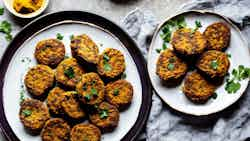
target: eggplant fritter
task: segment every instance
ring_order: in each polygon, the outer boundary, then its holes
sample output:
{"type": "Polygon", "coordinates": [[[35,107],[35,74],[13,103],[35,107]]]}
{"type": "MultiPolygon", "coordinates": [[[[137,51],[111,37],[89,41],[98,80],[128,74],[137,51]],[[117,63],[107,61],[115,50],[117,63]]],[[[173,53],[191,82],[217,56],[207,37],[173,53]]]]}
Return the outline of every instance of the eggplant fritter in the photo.
{"type": "Polygon", "coordinates": [[[77,124],[79,125],[75,125],[72,129],[70,135],[70,141],[99,141],[101,140],[101,131],[95,126],[91,124],[77,124]]]}

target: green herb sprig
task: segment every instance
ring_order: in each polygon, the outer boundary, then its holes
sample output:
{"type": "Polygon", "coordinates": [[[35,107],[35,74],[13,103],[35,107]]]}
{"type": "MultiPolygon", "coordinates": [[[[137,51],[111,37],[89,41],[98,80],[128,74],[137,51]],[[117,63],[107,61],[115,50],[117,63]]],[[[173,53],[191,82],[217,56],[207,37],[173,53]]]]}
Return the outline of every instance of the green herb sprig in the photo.
{"type": "Polygon", "coordinates": [[[57,32],[56,38],[59,40],[63,40],[64,36],[62,34],[58,33],[57,32]]]}
{"type": "Polygon", "coordinates": [[[4,8],[2,6],[0,9],[0,15],[3,15],[4,13],[4,8]]]}
{"type": "Polygon", "coordinates": [[[104,71],[106,71],[107,72],[112,70],[112,68],[110,64],[108,62],[110,59],[110,57],[106,54],[103,55],[104,65],[104,71]]]}
{"type": "Polygon", "coordinates": [[[32,111],[30,110],[23,110],[22,113],[25,117],[27,117],[31,115],[32,113],[32,111]]]}
{"type": "Polygon", "coordinates": [[[64,71],[64,73],[67,77],[71,79],[75,77],[74,70],[72,67],[70,67],[64,71]]]}
{"type": "Polygon", "coordinates": [[[12,39],[11,30],[12,32],[11,24],[7,21],[2,21],[0,24],[0,32],[4,33],[5,34],[5,38],[7,41],[11,41],[12,39]]]}
{"type": "Polygon", "coordinates": [[[241,84],[239,82],[245,79],[250,78],[250,68],[244,67],[243,65],[239,65],[238,68],[239,69],[233,69],[232,74],[231,72],[232,77],[231,79],[227,79],[225,89],[229,94],[235,93],[241,88],[241,84]]]}
{"type": "Polygon", "coordinates": [[[109,113],[108,114],[108,110],[106,109],[104,109],[100,111],[99,114],[100,118],[103,119],[107,118],[109,113]]]}
{"type": "Polygon", "coordinates": [[[195,27],[192,31],[192,34],[194,34],[198,29],[202,27],[202,25],[200,21],[196,20],[195,23],[195,27]]]}

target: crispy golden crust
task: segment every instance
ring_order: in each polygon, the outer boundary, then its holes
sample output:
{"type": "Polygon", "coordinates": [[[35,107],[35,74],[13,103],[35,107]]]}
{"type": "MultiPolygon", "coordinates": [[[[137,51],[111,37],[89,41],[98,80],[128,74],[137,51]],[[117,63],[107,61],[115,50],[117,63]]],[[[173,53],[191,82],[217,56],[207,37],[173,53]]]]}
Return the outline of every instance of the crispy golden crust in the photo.
{"type": "Polygon", "coordinates": [[[75,125],[72,129],[70,135],[70,141],[99,141],[101,140],[101,131],[95,126],[91,124],[77,124],[79,125],[75,125]]]}
{"type": "Polygon", "coordinates": [[[156,73],[161,79],[166,81],[170,80],[174,80],[178,79],[182,77],[186,74],[188,68],[186,63],[176,56],[176,55],[172,50],[168,49],[166,50],[164,50],[160,55],[157,62],[156,73]],[[173,68],[172,68],[168,66],[172,64],[173,64],[173,68]]]}
{"type": "Polygon", "coordinates": [[[65,54],[65,49],[64,44],[60,41],[56,39],[47,39],[49,40],[44,40],[39,42],[36,47],[35,52],[35,57],[40,64],[47,65],[54,67],[60,63],[64,58],[65,54]]]}
{"type": "Polygon", "coordinates": [[[83,75],[85,72],[83,68],[78,64],[76,59],[74,58],[70,58],[63,60],[58,66],[56,69],[56,74],[55,76],[57,81],[62,84],[66,86],[71,88],[75,88],[76,84],[81,80],[82,73],[83,75]],[[70,72],[73,71],[73,73],[70,72]]]}
{"type": "Polygon", "coordinates": [[[114,106],[106,102],[102,102],[98,107],[96,112],[90,113],[89,117],[90,121],[101,129],[106,132],[107,131],[111,131],[115,128],[117,127],[119,120],[119,113],[118,109],[114,106]],[[107,114],[107,117],[102,117],[102,113],[104,110],[107,114]]]}
{"type": "Polygon", "coordinates": [[[27,88],[30,93],[35,96],[40,96],[44,94],[49,88],[53,86],[54,80],[54,72],[50,67],[43,65],[37,65],[29,70],[25,77],[25,79],[24,81],[27,88]]]}
{"type": "Polygon", "coordinates": [[[54,118],[49,120],[48,120],[45,125],[42,131],[41,135],[42,141],[68,141],[69,139],[70,131],[70,127],[67,123],[67,122],[60,118],[54,118]]]}
{"type": "Polygon", "coordinates": [[[81,101],[85,104],[93,105],[96,104],[101,103],[104,99],[104,84],[103,82],[98,75],[99,74],[93,73],[87,73],[83,75],[82,74],[82,79],[76,86],[76,91],[77,91],[81,101]]]}
{"type": "Polygon", "coordinates": [[[183,55],[195,55],[199,54],[203,52],[207,46],[207,41],[203,35],[198,31],[192,33],[192,29],[187,28],[183,28],[174,32],[171,42],[171,45],[172,43],[174,49],[179,53],[183,55]]]}
{"type": "Polygon", "coordinates": [[[228,71],[230,64],[230,62],[226,54],[222,52],[214,50],[210,50],[210,51],[205,52],[198,61],[196,65],[199,70],[200,70],[212,78],[216,78],[225,76],[228,71]],[[216,63],[214,67],[213,62],[217,62],[216,63]]]}
{"type": "Polygon", "coordinates": [[[21,103],[21,107],[19,113],[19,115],[20,119],[24,126],[26,128],[33,132],[37,132],[41,130],[45,124],[45,123],[50,117],[48,108],[42,102],[38,100],[32,99],[26,99],[21,103]]]}
{"type": "Polygon", "coordinates": [[[103,53],[99,56],[99,62],[97,66],[97,70],[100,75],[111,78],[115,78],[117,76],[121,75],[125,70],[125,61],[124,56],[119,50],[111,48],[106,48],[103,53]],[[107,69],[106,65],[110,66],[110,69],[107,69]],[[106,59],[105,57],[106,55],[106,59]]]}
{"type": "Polygon", "coordinates": [[[97,64],[99,59],[98,56],[99,50],[97,45],[96,44],[88,35],[84,34],[82,35],[76,36],[75,35],[71,41],[71,45],[70,45],[73,57],[80,58],[84,60],[89,63],[97,64]]]}
{"type": "Polygon", "coordinates": [[[183,89],[184,94],[192,101],[194,102],[201,103],[205,102],[214,94],[215,90],[216,87],[212,84],[203,78],[200,74],[196,72],[192,72],[192,73],[188,75],[185,79],[183,89]]]}
{"type": "Polygon", "coordinates": [[[133,88],[131,84],[128,81],[124,80],[117,80],[117,81],[109,83],[105,88],[105,99],[110,103],[115,106],[119,109],[124,109],[122,108],[127,106],[131,103],[133,96],[133,88]]]}
{"type": "Polygon", "coordinates": [[[63,94],[65,91],[59,87],[56,87],[52,89],[49,93],[47,99],[47,103],[48,107],[50,110],[51,111],[55,114],[62,114],[62,110],[61,103],[63,100],[63,94]]]}
{"type": "Polygon", "coordinates": [[[208,41],[208,49],[212,50],[216,50],[221,51],[227,48],[229,44],[230,40],[230,38],[231,34],[230,29],[225,23],[221,22],[216,22],[218,23],[214,23],[208,26],[203,34],[206,38],[208,41]]]}
{"type": "Polygon", "coordinates": [[[81,108],[79,103],[76,98],[77,97],[77,93],[74,91],[68,91],[63,94],[63,100],[61,104],[64,111],[68,116],[74,119],[79,119],[85,117],[86,114],[85,113],[82,108],[81,108]]]}

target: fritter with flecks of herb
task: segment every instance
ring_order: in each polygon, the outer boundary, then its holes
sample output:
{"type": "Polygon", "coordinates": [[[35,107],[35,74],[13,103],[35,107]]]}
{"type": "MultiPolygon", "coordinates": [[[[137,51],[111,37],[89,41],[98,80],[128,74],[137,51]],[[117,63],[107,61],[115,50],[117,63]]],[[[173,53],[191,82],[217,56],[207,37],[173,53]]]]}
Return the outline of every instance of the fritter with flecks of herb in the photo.
{"type": "Polygon", "coordinates": [[[56,87],[52,89],[49,93],[47,97],[47,104],[50,111],[55,114],[62,114],[63,112],[63,110],[61,104],[63,100],[63,94],[65,91],[59,87],[56,87]]]}
{"type": "Polygon", "coordinates": [[[73,127],[70,134],[70,141],[100,141],[101,139],[101,132],[99,128],[92,124],[81,123],[83,124],[78,124],[73,127]]]}
{"type": "Polygon", "coordinates": [[[42,102],[38,100],[32,99],[25,99],[21,104],[21,106],[19,114],[20,119],[24,126],[26,128],[32,132],[35,133],[39,132],[43,127],[44,126],[46,121],[50,118],[49,111],[46,105],[42,102]]]}
{"type": "Polygon", "coordinates": [[[99,62],[97,66],[97,70],[100,75],[110,78],[114,78],[121,75],[125,70],[125,62],[124,55],[119,50],[111,48],[108,48],[104,50],[104,51],[100,56],[99,62]]]}
{"type": "Polygon", "coordinates": [[[131,103],[133,96],[133,88],[131,84],[128,81],[124,80],[116,80],[118,81],[108,83],[105,88],[105,99],[111,104],[115,106],[120,110],[122,110],[127,107],[131,103]]]}
{"type": "Polygon", "coordinates": [[[111,131],[115,128],[117,127],[119,120],[119,113],[118,109],[114,106],[106,102],[102,102],[98,107],[97,110],[91,113],[90,113],[89,117],[90,121],[98,127],[103,131],[106,132],[111,131]]]}
{"type": "Polygon", "coordinates": [[[100,103],[104,100],[104,84],[103,82],[97,73],[93,73],[93,72],[91,73],[87,73],[83,75],[81,80],[76,86],[76,90],[79,96],[80,100],[81,101],[85,104],[94,105],[100,103]]]}
{"type": "Polygon", "coordinates": [[[74,88],[75,88],[76,84],[81,80],[81,76],[85,73],[85,70],[80,66],[75,58],[69,58],[64,60],[58,65],[58,67],[56,69],[56,74],[55,76],[57,81],[67,87],[74,88]]]}
{"type": "Polygon", "coordinates": [[[230,62],[226,54],[222,52],[214,50],[210,50],[202,54],[196,65],[199,70],[203,72],[211,78],[219,78],[224,77],[227,73],[230,66],[230,62]]]}

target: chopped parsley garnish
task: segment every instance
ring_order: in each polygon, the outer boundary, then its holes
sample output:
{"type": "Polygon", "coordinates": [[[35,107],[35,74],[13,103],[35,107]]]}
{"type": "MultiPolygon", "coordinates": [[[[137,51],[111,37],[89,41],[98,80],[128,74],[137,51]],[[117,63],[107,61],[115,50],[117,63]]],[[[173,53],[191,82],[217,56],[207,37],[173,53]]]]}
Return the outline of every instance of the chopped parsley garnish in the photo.
{"type": "Polygon", "coordinates": [[[169,63],[167,67],[168,69],[168,70],[172,71],[174,68],[175,67],[173,63],[169,63]]]}
{"type": "Polygon", "coordinates": [[[91,91],[91,95],[96,96],[98,95],[98,93],[96,89],[95,88],[91,88],[90,93],[91,91]]]}
{"type": "Polygon", "coordinates": [[[70,40],[73,40],[74,36],[75,35],[70,35],[70,40]]]}
{"type": "Polygon", "coordinates": [[[214,93],[211,97],[211,98],[216,99],[217,97],[217,93],[214,93]]]}
{"type": "Polygon", "coordinates": [[[105,64],[104,62],[104,71],[106,71],[107,72],[112,70],[112,69],[111,65],[106,62],[105,64]]]}
{"type": "Polygon", "coordinates": [[[7,21],[2,21],[0,24],[0,32],[7,34],[5,35],[5,39],[8,41],[11,41],[12,39],[11,30],[12,32],[11,24],[7,21]]]}
{"type": "Polygon", "coordinates": [[[125,79],[127,77],[126,74],[127,73],[123,73],[121,76],[121,79],[125,79]]]}
{"type": "Polygon", "coordinates": [[[198,29],[202,27],[202,26],[201,22],[196,20],[195,23],[195,27],[192,31],[192,34],[196,32],[198,29]]]}
{"type": "Polygon", "coordinates": [[[166,44],[170,42],[172,33],[173,32],[178,29],[179,29],[183,28],[187,26],[184,16],[180,16],[175,19],[173,20],[170,20],[163,26],[162,31],[160,35],[163,40],[163,42],[162,49],[157,49],[156,50],[158,54],[159,52],[160,54],[161,50],[163,50],[167,49],[167,45],[166,44]]]}
{"type": "Polygon", "coordinates": [[[32,113],[32,111],[28,110],[23,110],[22,113],[25,117],[27,117],[31,115],[32,113]]]}
{"type": "Polygon", "coordinates": [[[64,36],[62,34],[58,33],[57,34],[56,36],[58,40],[63,40],[64,36]]]}
{"type": "Polygon", "coordinates": [[[227,57],[230,58],[231,58],[231,54],[227,53],[227,57]]]}
{"type": "Polygon", "coordinates": [[[115,96],[119,95],[119,89],[114,89],[113,94],[115,96]]]}
{"type": "Polygon", "coordinates": [[[74,69],[71,67],[70,67],[64,71],[64,73],[67,77],[71,79],[75,77],[74,74],[74,69]]]}
{"type": "Polygon", "coordinates": [[[100,118],[103,119],[107,118],[108,116],[108,110],[106,109],[104,109],[100,111],[99,114],[100,118]]]}
{"type": "Polygon", "coordinates": [[[211,68],[215,70],[217,70],[219,64],[218,64],[217,60],[213,60],[210,65],[211,68]]]}
{"type": "Polygon", "coordinates": [[[0,15],[3,15],[4,13],[4,8],[2,6],[0,9],[0,15]]]}
{"type": "Polygon", "coordinates": [[[91,97],[91,95],[90,94],[86,94],[84,97],[86,101],[90,101],[91,97]]]}
{"type": "Polygon", "coordinates": [[[162,49],[156,49],[156,52],[159,53],[160,53],[162,49]]]}
{"type": "Polygon", "coordinates": [[[108,55],[106,54],[104,54],[103,57],[104,61],[108,62],[110,59],[108,55]]]}
{"type": "Polygon", "coordinates": [[[247,68],[242,65],[240,65],[239,64],[238,69],[233,69],[232,73],[230,74],[232,74],[232,78],[231,79],[227,79],[225,89],[229,94],[234,93],[235,93],[241,88],[241,84],[239,82],[242,80],[246,79],[250,77],[250,68],[247,68]]]}

